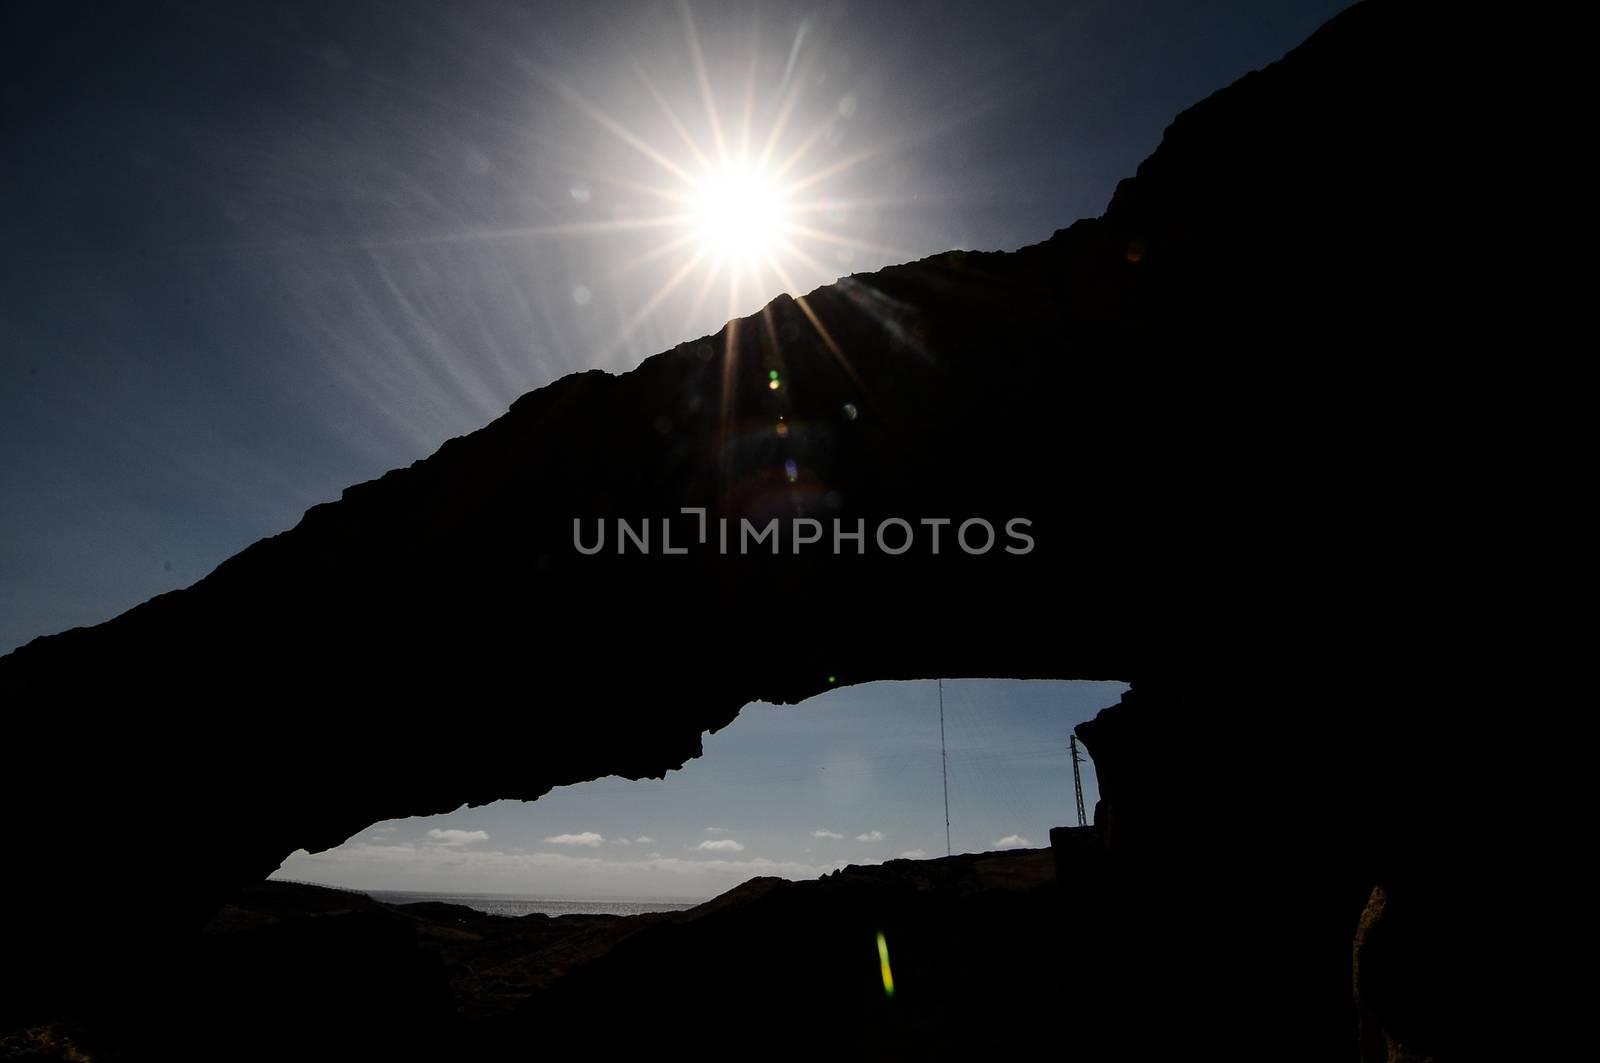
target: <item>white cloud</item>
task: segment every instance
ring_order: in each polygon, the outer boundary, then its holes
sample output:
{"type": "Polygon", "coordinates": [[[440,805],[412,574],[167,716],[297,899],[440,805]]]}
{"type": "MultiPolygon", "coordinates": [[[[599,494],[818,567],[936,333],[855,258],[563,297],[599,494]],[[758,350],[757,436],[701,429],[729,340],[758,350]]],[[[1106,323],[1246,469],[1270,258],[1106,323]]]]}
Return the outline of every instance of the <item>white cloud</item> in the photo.
{"type": "Polygon", "coordinates": [[[919,848],[905,851],[900,854],[900,858],[914,860],[919,860],[924,859],[928,856],[925,850],[919,848]]]}
{"type": "Polygon", "coordinates": [[[596,832],[586,831],[587,832],[562,834],[545,838],[545,842],[550,844],[570,846],[599,847],[605,842],[604,836],[596,832]]]}
{"type": "Polygon", "coordinates": [[[441,829],[434,828],[427,831],[427,837],[437,844],[449,846],[461,846],[475,842],[488,840],[489,834],[484,830],[441,829]]]}
{"type": "Polygon", "coordinates": [[[624,845],[625,846],[633,844],[628,838],[614,838],[610,840],[612,844],[624,845]]]}
{"type": "Polygon", "coordinates": [[[812,838],[840,840],[844,837],[842,834],[826,829],[818,829],[811,832],[812,838]]]}
{"type": "Polygon", "coordinates": [[[993,843],[994,847],[998,849],[1025,847],[1032,847],[1031,841],[1024,837],[1014,834],[1000,839],[993,843]]]}
{"type": "Polygon", "coordinates": [[[713,826],[704,827],[705,832],[711,834],[724,834],[729,833],[729,829],[725,828],[713,826]]]}
{"type": "Polygon", "coordinates": [[[704,840],[694,848],[698,851],[735,852],[742,852],[745,847],[734,839],[704,840]]]}
{"type": "Polygon", "coordinates": [[[641,836],[634,839],[634,844],[645,845],[650,845],[655,843],[655,838],[648,836],[641,836]]]}
{"type": "Polygon", "coordinates": [[[884,840],[884,834],[879,830],[874,829],[861,834],[857,835],[855,840],[859,842],[878,842],[884,840]]]}
{"type": "Polygon", "coordinates": [[[454,847],[425,843],[372,843],[358,840],[314,855],[301,850],[289,857],[275,877],[361,889],[419,890],[445,892],[523,892],[534,877],[548,889],[574,896],[644,896],[702,901],[756,876],[776,876],[793,880],[813,878],[862,860],[825,862],[779,861],[761,857],[732,859],[707,854],[676,858],[657,853],[620,859],[592,851],[515,853],[479,847],[454,847]]]}

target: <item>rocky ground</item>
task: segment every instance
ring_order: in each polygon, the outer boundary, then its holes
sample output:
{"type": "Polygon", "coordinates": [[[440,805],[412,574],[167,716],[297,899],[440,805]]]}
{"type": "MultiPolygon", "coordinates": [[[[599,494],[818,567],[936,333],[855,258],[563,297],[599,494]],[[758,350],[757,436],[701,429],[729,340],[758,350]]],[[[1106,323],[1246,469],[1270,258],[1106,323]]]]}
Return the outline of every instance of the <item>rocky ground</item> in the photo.
{"type": "MultiPolygon", "coordinates": [[[[635,1047],[686,1033],[768,1041],[789,1029],[769,1051],[827,1040],[796,1017],[826,1015],[828,1027],[889,1052],[975,1031],[998,1017],[993,1006],[1038,995],[1024,980],[1038,967],[1036,953],[1063,928],[1067,891],[1058,889],[1052,851],[1044,848],[850,867],[811,882],[759,877],[688,911],[633,915],[499,916],[444,902],[387,905],[358,892],[267,880],[240,892],[218,913],[183,968],[191,974],[182,984],[133,994],[162,1005],[87,1026],[64,1023],[22,1031],[5,1038],[0,1059],[291,1058],[308,1054],[375,1058],[506,1058],[577,1037],[594,1047],[635,1047]],[[876,940],[881,931],[890,949],[894,995],[885,992],[876,940]]],[[[1003,1022],[1047,1028],[1047,1015],[1007,1012],[1003,1022]]]]}

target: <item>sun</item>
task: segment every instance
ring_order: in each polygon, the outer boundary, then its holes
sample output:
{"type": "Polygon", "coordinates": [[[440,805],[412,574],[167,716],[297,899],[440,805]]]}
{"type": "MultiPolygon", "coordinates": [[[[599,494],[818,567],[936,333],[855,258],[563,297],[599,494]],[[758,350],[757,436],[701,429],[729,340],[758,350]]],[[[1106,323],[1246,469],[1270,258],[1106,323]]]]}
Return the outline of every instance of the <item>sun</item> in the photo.
{"type": "Polygon", "coordinates": [[[715,263],[738,267],[770,259],[780,247],[789,224],[787,195],[777,181],[758,166],[745,162],[735,162],[709,170],[695,185],[692,200],[691,223],[703,254],[715,263]]]}
{"type": "MultiPolygon", "coordinates": [[[[577,216],[571,222],[518,230],[529,235],[626,234],[630,253],[609,271],[615,279],[645,268],[662,277],[658,288],[624,317],[601,359],[632,343],[637,330],[658,318],[671,296],[685,323],[679,331],[707,327],[706,320],[729,322],[787,292],[818,331],[821,327],[801,293],[858,266],[858,254],[883,262],[915,257],[908,251],[864,239],[893,198],[853,196],[842,191],[840,178],[885,150],[875,143],[840,152],[861,109],[852,91],[834,100],[801,25],[789,47],[786,65],[759,64],[760,50],[752,51],[742,89],[718,93],[687,2],[680,2],[689,62],[668,65],[674,79],[661,88],[638,61],[632,61],[637,91],[628,93],[630,122],[646,121],[635,128],[601,108],[560,78],[538,73],[539,81],[637,157],[572,175],[571,196],[577,216]]],[[[587,306],[597,292],[587,282],[572,287],[574,302],[587,306]]]]}

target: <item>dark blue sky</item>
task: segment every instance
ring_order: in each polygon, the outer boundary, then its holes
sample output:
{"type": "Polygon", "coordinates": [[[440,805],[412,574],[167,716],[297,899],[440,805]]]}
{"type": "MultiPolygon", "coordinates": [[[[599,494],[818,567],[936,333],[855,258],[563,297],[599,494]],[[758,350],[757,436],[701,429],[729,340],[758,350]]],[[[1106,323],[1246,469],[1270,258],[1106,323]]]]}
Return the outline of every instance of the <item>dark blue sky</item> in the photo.
{"type": "Polygon", "coordinates": [[[254,539],[289,528],[307,507],[493,419],[519,394],[583,367],[623,368],[778,294],[954,246],[1014,249],[1103,208],[1116,180],[1132,171],[1176,111],[1288,50],[1343,5],[1337,2],[832,3],[693,4],[687,20],[677,3],[22,3],[0,8],[0,595],[0,652],[40,634],[104,620],[156,593],[189,584],[254,539]],[[823,235],[786,261],[785,276],[750,277],[738,290],[679,263],[668,229],[637,225],[660,211],[652,190],[672,181],[659,159],[693,170],[693,150],[742,125],[776,137],[822,205],[814,221],[823,235]]]}

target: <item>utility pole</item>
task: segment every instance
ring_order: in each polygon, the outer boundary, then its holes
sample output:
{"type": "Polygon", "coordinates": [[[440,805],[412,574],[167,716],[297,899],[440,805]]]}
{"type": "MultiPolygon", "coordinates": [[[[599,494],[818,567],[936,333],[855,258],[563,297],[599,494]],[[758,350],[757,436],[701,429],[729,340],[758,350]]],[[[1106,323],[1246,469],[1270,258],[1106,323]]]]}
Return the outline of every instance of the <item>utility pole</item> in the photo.
{"type": "Polygon", "coordinates": [[[1087,825],[1083,795],[1081,783],[1080,764],[1083,758],[1078,748],[1075,735],[1068,736],[1073,764],[1073,773],[1078,823],[1080,827],[1087,825]]]}
{"type": "Polygon", "coordinates": [[[938,681],[938,694],[941,732],[941,751],[944,797],[944,803],[947,849],[947,856],[951,856],[950,825],[948,795],[948,760],[945,736],[944,702],[943,697],[943,682],[941,677],[938,681]]]}

